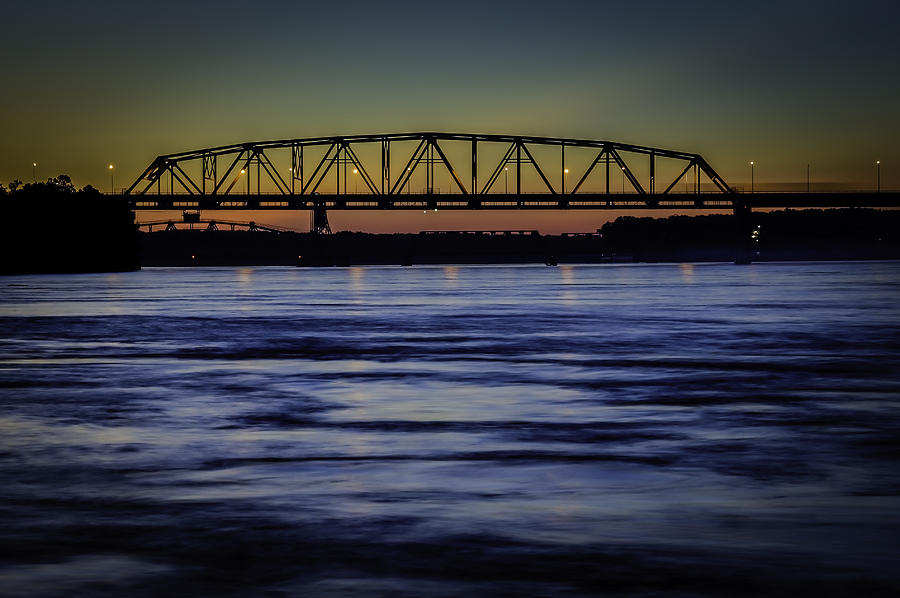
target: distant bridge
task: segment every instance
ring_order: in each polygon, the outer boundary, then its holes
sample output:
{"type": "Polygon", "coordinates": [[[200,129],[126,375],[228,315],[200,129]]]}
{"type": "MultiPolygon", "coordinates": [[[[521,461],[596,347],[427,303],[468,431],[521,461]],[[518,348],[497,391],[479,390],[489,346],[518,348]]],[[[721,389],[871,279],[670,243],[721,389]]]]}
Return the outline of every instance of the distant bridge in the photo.
{"type": "Polygon", "coordinates": [[[166,232],[182,230],[211,231],[220,231],[220,226],[231,231],[244,230],[251,232],[266,232],[278,234],[286,232],[296,232],[291,229],[263,224],[252,221],[247,222],[210,219],[201,219],[197,213],[195,219],[191,213],[184,213],[182,220],[168,219],[170,220],[146,221],[137,223],[137,229],[145,229],[149,232],[153,232],[155,228],[166,232]]]}
{"type": "Polygon", "coordinates": [[[628,210],[641,209],[732,209],[740,216],[748,214],[751,208],[802,207],[900,207],[900,193],[736,193],[700,154],[607,141],[526,136],[424,132],[420,133],[336,136],[243,143],[157,156],[124,193],[134,210],[313,210],[313,231],[328,232],[327,210],[352,210],[605,209],[628,210]]]}

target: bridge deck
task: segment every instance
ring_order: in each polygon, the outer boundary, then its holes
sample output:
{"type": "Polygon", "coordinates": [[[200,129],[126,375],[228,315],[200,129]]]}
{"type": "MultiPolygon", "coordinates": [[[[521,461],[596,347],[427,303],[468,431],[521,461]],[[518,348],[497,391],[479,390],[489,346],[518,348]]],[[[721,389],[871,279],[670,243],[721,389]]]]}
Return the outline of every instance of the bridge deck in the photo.
{"type": "Polygon", "coordinates": [[[500,194],[478,195],[448,194],[414,194],[372,195],[368,194],[312,195],[253,194],[249,195],[190,195],[184,194],[166,195],[120,195],[135,210],[309,210],[319,207],[329,210],[549,210],[570,209],[593,210],[700,210],[731,209],[736,205],[745,205],[754,209],[763,208],[900,207],[900,192],[871,192],[831,193],[675,194],[657,195],[621,194],[500,194]]]}

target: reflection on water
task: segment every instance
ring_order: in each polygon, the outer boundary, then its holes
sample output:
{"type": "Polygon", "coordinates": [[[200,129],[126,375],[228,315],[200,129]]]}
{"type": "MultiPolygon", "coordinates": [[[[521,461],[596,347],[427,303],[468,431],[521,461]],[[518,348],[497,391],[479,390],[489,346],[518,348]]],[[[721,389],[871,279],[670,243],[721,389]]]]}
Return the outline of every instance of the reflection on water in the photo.
{"type": "Polygon", "coordinates": [[[0,475],[2,490],[0,595],[128,595],[522,596],[657,595],[895,595],[899,589],[900,487],[896,476],[900,454],[900,262],[847,264],[504,266],[318,269],[153,269],[117,275],[27,276],[0,278],[0,475]]]}
{"type": "Polygon", "coordinates": [[[682,282],[686,284],[692,284],[694,281],[694,270],[695,266],[691,263],[684,263],[678,265],[680,271],[682,276],[682,282]]]}
{"type": "Polygon", "coordinates": [[[576,283],[575,278],[575,266],[569,265],[564,265],[559,267],[559,270],[562,281],[561,287],[562,289],[561,297],[562,303],[570,307],[576,303],[577,299],[575,291],[573,290],[576,283]]]}
{"type": "Polygon", "coordinates": [[[444,278],[446,283],[446,287],[452,289],[457,288],[458,284],[459,269],[458,266],[447,265],[443,267],[444,278]]]}

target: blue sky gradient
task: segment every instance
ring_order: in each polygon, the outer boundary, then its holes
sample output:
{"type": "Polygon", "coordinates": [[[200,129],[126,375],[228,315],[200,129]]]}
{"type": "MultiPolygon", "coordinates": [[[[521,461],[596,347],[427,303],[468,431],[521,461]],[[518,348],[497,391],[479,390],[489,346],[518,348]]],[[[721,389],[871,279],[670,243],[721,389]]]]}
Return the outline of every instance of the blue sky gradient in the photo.
{"type": "Polygon", "coordinates": [[[899,4],[891,2],[760,2],[748,3],[643,1],[618,5],[581,1],[527,4],[519,2],[380,3],[234,2],[75,3],[47,0],[4,5],[0,54],[4,55],[5,89],[1,97],[0,181],[31,180],[31,161],[37,161],[39,179],[66,172],[80,185],[108,186],[107,164],[113,161],[124,186],[157,154],[250,140],[321,135],[426,130],[547,135],[614,140],[702,153],[729,183],[740,186],[749,178],[748,161],[757,161],[757,184],[801,181],[810,162],[816,179],[863,188],[871,185],[874,159],[882,160],[882,188],[900,187],[900,102],[899,4]]]}

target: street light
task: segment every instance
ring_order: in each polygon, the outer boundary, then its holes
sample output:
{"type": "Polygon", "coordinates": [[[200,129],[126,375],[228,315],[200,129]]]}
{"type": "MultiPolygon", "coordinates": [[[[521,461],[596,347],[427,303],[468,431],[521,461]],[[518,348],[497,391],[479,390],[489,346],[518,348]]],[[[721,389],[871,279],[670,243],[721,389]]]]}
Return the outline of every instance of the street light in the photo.
{"type": "MultiPolygon", "coordinates": [[[[407,174],[407,193],[409,196],[410,192],[411,174],[407,174]]],[[[411,168],[408,167],[407,170],[408,173],[411,173],[411,168]]]]}
{"type": "Polygon", "coordinates": [[[880,193],[880,160],[879,160],[875,162],[876,170],[876,192],[880,193]]]}
{"type": "Polygon", "coordinates": [[[755,164],[754,161],[750,161],[751,171],[751,193],[754,193],[754,168],[755,164]]]}
{"type": "Polygon", "coordinates": [[[357,188],[357,184],[358,180],[356,175],[358,174],[358,171],[355,167],[352,172],[353,172],[354,176],[354,194],[356,194],[358,190],[357,188]]]}
{"type": "Polygon", "coordinates": [[[566,192],[566,181],[569,171],[568,167],[563,170],[564,177],[563,178],[563,184],[562,193],[565,194],[566,192]]]}
{"type": "MultiPolygon", "coordinates": [[[[249,195],[250,190],[249,187],[249,175],[247,178],[246,194],[249,195]]],[[[240,171],[240,176],[242,176],[246,174],[246,170],[242,168],[240,171]]]]}
{"type": "Polygon", "coordinates": [[[114,166],[113,164],[109,164],[108,168],[110,172],[111,182],[111,194],[114,194],[114,166]]]}
{"type": "Polygon", "coordinates": [[[36,183],[36,162],[33,162],[33,182],[36,183]]]}
{"type": "Polygon", "coordinates": [[[505,185],[505,194],[509,195],[508,194],[508,167],[504,167],[505,185]]]}
{"type": "Polygon", "coordinates": [[[623,166],[621,167],[622,173],[622,193],[624,196],[625,190],[625,167],[623,166]]]}

